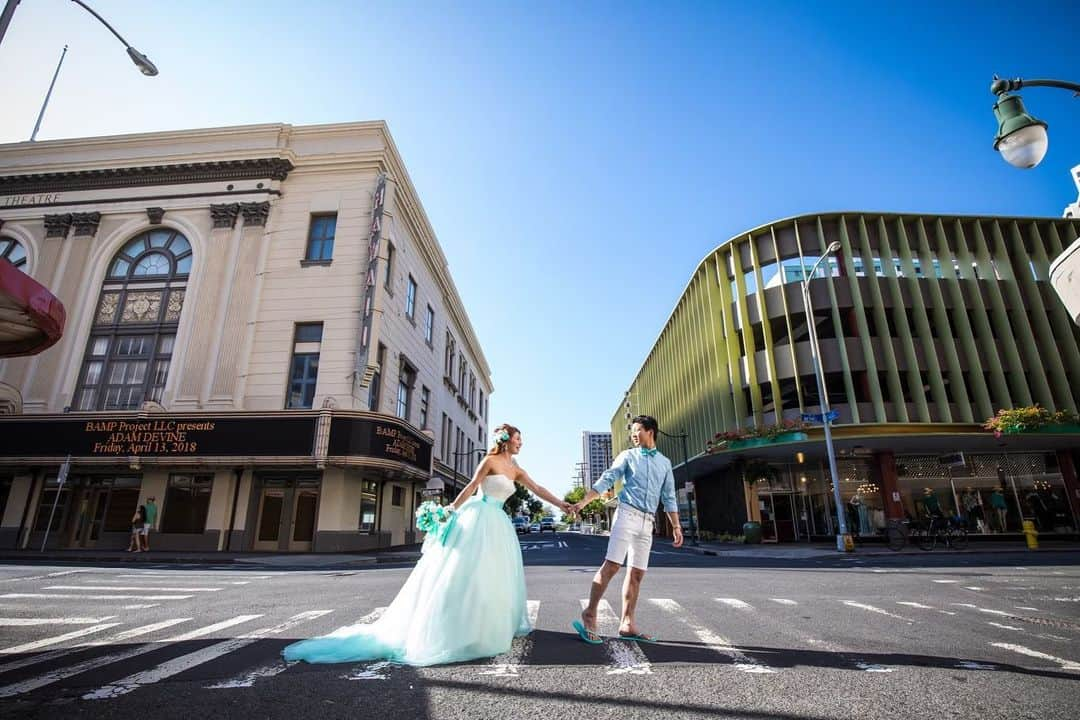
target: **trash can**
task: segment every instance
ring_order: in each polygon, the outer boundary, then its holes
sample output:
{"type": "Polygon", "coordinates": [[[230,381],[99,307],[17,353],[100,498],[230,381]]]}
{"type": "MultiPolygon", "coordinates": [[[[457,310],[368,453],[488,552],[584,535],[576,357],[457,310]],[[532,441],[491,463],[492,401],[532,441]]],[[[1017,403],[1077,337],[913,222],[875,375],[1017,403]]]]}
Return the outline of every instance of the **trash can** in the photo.
{"type": "Polygon", "coordinates": [[[1022,524],[1023,530],[1026,540],[1028,549],[1038,549],[1038,533],[1034,525],[1033,521],[1024,520],[1022,524]]]}
{"type": "Polygon", "coordinates": [[[760,522],[752,521],[743,524],[744,544],[760,544],[762,538],[760,522]]]}

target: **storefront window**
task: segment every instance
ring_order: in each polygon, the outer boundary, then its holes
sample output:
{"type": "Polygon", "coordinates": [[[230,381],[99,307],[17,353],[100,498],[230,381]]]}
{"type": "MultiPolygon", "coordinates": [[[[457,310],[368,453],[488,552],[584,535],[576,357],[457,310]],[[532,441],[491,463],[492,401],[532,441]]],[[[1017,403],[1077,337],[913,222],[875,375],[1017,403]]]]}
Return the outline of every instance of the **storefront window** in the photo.
{"type": "Polygon", "coordinates": [[[377,501],[378,483],[366,480],[362,482],[362,495],[359,519],[359,531],[363,533],[370,533],[375,532],[377,505],[377,501]]]}
{"type": "Polygon", "coordinates": [[[199,475],[171,474],[162,508],[161,531],[165,533],[183,533],[200,534],[204,532],[210,501],[213,479],[213,475],[199,475]]]}

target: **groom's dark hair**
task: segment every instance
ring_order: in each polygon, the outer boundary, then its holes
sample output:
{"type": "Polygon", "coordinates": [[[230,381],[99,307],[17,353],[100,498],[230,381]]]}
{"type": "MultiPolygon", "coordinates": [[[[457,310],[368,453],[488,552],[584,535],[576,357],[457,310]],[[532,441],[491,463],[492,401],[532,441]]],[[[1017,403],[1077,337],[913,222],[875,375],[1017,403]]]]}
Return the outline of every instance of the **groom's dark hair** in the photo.
{"type": "Polygon", "coordinates": [[[652,432],[655,438],[658,431],[658,425],[656,419],[647,415],[639,415],[632,419],[631,424],[638,423],[644,430],[652,432]]]}

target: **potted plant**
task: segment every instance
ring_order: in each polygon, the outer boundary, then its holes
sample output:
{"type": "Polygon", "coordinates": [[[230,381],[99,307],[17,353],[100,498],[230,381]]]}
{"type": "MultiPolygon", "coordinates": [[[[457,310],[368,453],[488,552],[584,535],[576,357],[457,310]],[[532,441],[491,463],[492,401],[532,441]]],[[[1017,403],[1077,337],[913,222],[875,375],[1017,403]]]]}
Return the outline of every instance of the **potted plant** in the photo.
{"type": "Polygon", "coordinates": [[[994,432],[995,437],[999,437],[1003,434],[1012,434],[1030,432],[1080,432],[1080,419],[1075,412],[1064,410],[1053,413],[1035,403],[1034,405],[1010,409],[1000,409],[996,415],[990,418],[983,424],[983,428],[994,432]]]}

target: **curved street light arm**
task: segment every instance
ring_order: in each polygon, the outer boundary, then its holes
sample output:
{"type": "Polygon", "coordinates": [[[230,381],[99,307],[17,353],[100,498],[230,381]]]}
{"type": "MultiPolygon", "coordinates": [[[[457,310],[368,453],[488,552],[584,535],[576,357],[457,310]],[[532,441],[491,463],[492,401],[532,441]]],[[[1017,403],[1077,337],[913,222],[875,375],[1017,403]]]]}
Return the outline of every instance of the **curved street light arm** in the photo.
{"type": "Polygon", "coordinates": [[[80,0],[71,0],[82,7],[96,18],[117,37],[126,48],[131,46],[106,20],[90,7],[80,0]]]}
{"type": "Polygon", "coordinates": [[[1007,92],[1016,91],[1024,87],[1053,87],[1070,90],[1080,96],[1080,83],[1076,83],[1049,79],[1037,79],[1025,80],[1020,78],[1010,79],[1003,79],[995,76],[991,86],[991,92],[999,96],[1007,92]]]}

